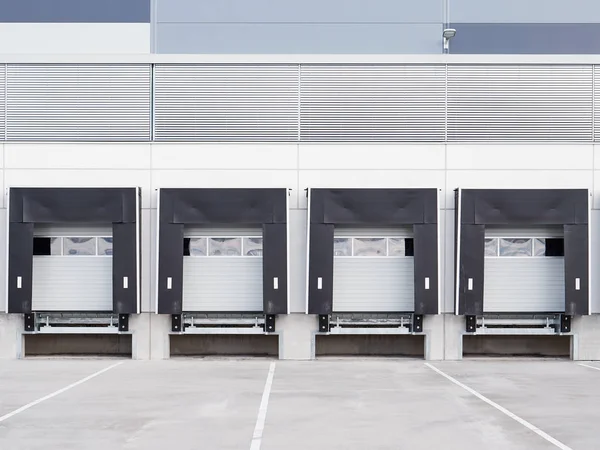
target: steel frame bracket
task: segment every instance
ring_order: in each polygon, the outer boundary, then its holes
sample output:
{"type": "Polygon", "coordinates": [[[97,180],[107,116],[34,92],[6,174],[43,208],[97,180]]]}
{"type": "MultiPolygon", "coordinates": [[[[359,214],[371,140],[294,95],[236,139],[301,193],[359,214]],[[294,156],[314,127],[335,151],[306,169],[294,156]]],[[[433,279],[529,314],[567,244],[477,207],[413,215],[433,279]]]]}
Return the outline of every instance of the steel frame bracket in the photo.
{"type": "Polygon", "coordinates": [[[571,322],[572,316],[564,314],[560,314],[560,321],[559,330],[557,330],[561,333],[570,333],[571,331],[571,322]]]}
{"type": "Polygon", "coordinates": [[[423,315],[418,314],[414,314],[412,317],[412,321],[411,332],[415,333],[419,333],[423,332],[423,315]]]}
{"type": "Polygon", "coordinates": [[[329,332],[330,330],[330,320],[329,315],[319,315],[319,332],[329,332]]]}
{"type": "Polygon", "coordinates": [[[24,330],[28,332],[32,332],[36,331],[35,318],[35,314],[33,313],[27,313],[25,314],[24,315],[24,330]]]}
{"type": "Polygon", "coordinates": [[[266,315],[265,318],[264,331],[267,333],[272,333],[276,331],[276,316],[274,315],[266,315]]]}
{"type": "Polygon", "coordinates": [[[125,332],[129,331],[129,315],[127,314],[119,314],[118,321],[118,328],[119,332],[125,332]]]}
{"type": "Polygon", "coordinates": [[[171,316],[171,331],[173,332],[180,333],[185,331],[183,325],[183,315],[181,314],[174,314],[172,315],[171,316]]]}
{"type": "Polygon", "coordinates": [[[472,315],[468,315],[466,316],[465,317],[466,329],[465,329],[467,333],[475,333],[477,330],[477,316],[472,315]]]}

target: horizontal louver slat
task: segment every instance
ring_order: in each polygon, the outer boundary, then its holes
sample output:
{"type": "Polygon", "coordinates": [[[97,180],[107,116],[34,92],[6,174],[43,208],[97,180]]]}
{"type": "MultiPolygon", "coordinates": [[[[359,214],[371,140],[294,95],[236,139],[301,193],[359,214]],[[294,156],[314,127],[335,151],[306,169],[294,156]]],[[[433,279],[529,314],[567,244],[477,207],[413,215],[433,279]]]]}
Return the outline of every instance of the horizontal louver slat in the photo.
{"type": "Polygon", "coordinates": [[[41,65],[10,64],[7,70],[7,140],[121,141],[144,141],[150,139],[150,65],[57,64],[41,65]]]}
{"type": "Polygon", "coordinates": [[[492,65],[448,65],[448,101],[447,105],[448,141],[480,141],[484,142],[505,141],[590,141],[592,134],[592,66],[492,65]]]}
{"type": "Polygon", "coordinates": [[[164,141],[296,141],[298,136],[298,67],[293,65],[156,65],[155,70],[155,140],[164,141]]]}
{"type": "Polygon", "coordinates": [[[306,141],[443,141],[445,132],[445,67],[441,65],[332,65],[301,65],[301,140],[306,141]]]}

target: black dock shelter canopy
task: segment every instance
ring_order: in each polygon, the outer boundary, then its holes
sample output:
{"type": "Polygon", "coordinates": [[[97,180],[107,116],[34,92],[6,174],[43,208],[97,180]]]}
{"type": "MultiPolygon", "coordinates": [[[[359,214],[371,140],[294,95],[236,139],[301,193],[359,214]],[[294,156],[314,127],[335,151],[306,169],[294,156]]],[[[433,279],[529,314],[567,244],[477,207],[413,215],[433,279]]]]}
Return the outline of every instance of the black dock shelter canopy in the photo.
{"type": "Polygon", "coordinates": [[[565,298],[564,312],[568,315],[590,315],[590,297],[589,286],[590,264],[589,220],[590,212],[590,195],[588,189],[457,189],[455,193],[456,197],[456,243],[455,288],[456,314],[471,316],[483,315],[484,311],[484,247],[486,226],[541,226],[562,225],[564,230],[565,298]]]}
{"type": "Polygon", "coordinates": [[[112,224],[113,236],[113,290],[113,312],[120,314],[136,314],[140,312],[140,288],[139,271],[140,257],[139,188],[107,188],[17,187],[9,189],[8,219],[8,313],[32,313],[32,293],[34,224],[112,224]]]}
{"type": "Polygon", "coordinates": [[[263,239],[263,311],[265,315],[286,314],[288,310],[288,262],[287,209],[288,188],[252,188],[248,189],[234,188],[165,188],[159,190],[158,266],[157,309],[158,313],[175,315],[183,313],[183,285],[184,229],[185,225],[216,226],[262,226],[263,239]],[[278,286],[274,287],[273,278],[278,279],[278,286]]]}
{"type": "Polygon", "coordinates": [[[308,314],[328,315],[332,313],[333,303],[334,227],[344,225],[369,227],[378,226],[412,226],[414,233],[414,268],[415,304],[414,313],[419,315],[439,313],[439,239],[438,213],[438,190],[434,188],[412,189],[362,189],[358,188],[340,189],[329,189],[316,188],[308,190],[309,202],[308,314]],[[424,282],[425,278],[429,278],[428,283],[424,282]]]}

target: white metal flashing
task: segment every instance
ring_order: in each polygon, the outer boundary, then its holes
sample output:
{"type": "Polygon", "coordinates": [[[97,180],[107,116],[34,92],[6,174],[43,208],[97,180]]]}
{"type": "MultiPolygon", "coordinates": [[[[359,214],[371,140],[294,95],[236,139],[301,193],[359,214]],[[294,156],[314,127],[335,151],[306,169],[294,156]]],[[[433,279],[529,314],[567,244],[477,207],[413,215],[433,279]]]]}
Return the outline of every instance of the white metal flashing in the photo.
{"type": "Polygon", "coordinates": [[[310,263],[310,228],[311,222],[310,223],[311,200],[311,188],[307,188],[307,196],[308,200],[307,207],[307,232],[306,255],[306,284],[305,288],[306,292],[305,301],[305,313],[308,314],[309,312],[309,287],[310,277],[309,273],[310,263]]]}
{"type": "Polygon", "coordinates": [[[456,248],[455,253],[456,258],[455,261],[455,315],[459,315],[459,306],[460,272],[460,246],[461,232],[460,234],[461,226],[461,210],[462,192],[461,188],[458,188],[457,195],[456,214],[457,219],[455,223],[456,231],[456,240],[455,244],[456,248]]]}
{"type": "Polygon", "coordinates": [[[164,54],[6,54],[0,54],[0,64],[8,63],[25,64],[58,64],[65,63],[100,64],[104,63],[113,64],[240,64],[248,63],[255,64],[517,64],[534,65],[538,64],[565,65],[585,65],[600,64],[600,55],[465,55],[447,54],[399,55],[347,54],[164,54]]]}
{"type": "Polygon", "coordinates": [[[156,221],[155,246],[155,257],[156,261],[155,266],[155,314],[158,314],[159,282],[159,246],[160,224],[160,187],[156,191],[157,198],[156,221]]]}

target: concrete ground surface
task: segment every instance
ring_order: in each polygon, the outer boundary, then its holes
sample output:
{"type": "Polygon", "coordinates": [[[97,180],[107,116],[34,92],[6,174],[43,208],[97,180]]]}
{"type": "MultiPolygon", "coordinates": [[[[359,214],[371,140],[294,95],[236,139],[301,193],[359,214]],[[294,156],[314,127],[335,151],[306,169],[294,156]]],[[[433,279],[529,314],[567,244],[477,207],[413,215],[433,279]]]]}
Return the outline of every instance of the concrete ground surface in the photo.
{"type": "Polygon", "coordinates": [[[600,441],[600,363],[577,363],[572,361],[489,359],[426,363],[422,361],[395,359],[329,359],[301,362],[260,359],[177,359],[162,361],[142,361],[99,359],[33,359],[0,362],[0,450],[99,449],[220,449],[281,450],[476,449],[599,449],[600,441]]]}

